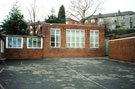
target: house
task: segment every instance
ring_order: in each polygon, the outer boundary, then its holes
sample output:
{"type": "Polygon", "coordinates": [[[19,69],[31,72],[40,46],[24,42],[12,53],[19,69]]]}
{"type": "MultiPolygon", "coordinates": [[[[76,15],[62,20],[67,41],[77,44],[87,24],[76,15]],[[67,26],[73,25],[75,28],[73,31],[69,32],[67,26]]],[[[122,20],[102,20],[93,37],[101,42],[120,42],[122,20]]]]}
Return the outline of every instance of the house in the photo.
{"type": "Polygon", "coordinates": [[[91,18],[91,16],[86,18],[87,20],[86,19],[85,24],[87,24],[94,25],[92,24],[103,26],[107,26],[107,28],[111,30],[115,30],[116,28],[119,29],[131,29],[135,28],[135,12],[131,11],[127,11],[121,12],[119,11],[115,13],[111,13],[103,14],[99,13],[99,15],[93,15],[91,18]]]}
{"type": "Polygon", "coordinates": [[[94,26],[76,25],[58,24],[40,24],[40,27],[43,29],[39,31],[38,36],[34,36],[16,35],[5,35],[6,41],[5,47],[6,45],[5,51],[6,51],[5,55],[7,59],[31,59],[50,58],[65,58],[84,57],[101,57],[105,56],[105,48],[104,31],[104,27],[102,26],[94,26]]]}
{"type": "Polygon", "coordinates": [[[70,18],[66,18],[66,24],[80,24],[80,22],[76,20],[74,20],[70,18]]]}

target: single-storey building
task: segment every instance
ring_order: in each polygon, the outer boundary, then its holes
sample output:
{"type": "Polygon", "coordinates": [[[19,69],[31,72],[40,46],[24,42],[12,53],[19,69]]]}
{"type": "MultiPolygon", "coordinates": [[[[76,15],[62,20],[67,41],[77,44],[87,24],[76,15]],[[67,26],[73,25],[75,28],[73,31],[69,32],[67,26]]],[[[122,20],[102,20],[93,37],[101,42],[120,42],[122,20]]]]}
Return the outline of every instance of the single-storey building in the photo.
{"type": "Polygon", "coordinates": [[[31,59],[50,58],[65,58],[84,57],[101,57],[105,56],[105,42],[104,37],[105,39],[104,32],[104,27],[100,26],[95,26],[79,25],[75,25],[57,24],[42,24],[38,26],[40,26],[40,30],[38,30],[38,36],[33,36],[15,35],[6,35],[5,38],[6,39],[5,46],[5,55],[7,59],[31,59]]]}

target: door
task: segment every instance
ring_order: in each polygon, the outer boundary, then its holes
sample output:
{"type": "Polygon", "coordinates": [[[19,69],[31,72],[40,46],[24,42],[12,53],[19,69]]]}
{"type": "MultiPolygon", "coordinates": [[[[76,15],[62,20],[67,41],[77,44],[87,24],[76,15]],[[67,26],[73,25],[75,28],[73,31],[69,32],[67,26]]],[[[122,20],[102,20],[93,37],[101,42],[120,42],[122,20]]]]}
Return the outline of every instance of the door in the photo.
{"type": "Polygon", "coordinates": [[[109,54],[109,42],[110,41],[106,40],[106,56],[110,55],[109,54]]]}

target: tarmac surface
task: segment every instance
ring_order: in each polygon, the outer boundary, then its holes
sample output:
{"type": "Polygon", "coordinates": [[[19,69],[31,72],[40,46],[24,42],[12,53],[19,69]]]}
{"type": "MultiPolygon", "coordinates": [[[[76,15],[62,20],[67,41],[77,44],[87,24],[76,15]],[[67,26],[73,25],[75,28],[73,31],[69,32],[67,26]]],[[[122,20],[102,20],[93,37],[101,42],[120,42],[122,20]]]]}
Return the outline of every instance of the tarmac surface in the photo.
{"type": "Polygon", "coordinates": [[[135,63],[120,61],[112,60],[106,57],[103,57],[99,58],[52,58],[33,60],[7,60],[6,63],[9,67],[2,69],[4,66],[1,62],[0,64],[0,70],[1,68],[0,75],[0,84],[6,89],[135,89],[135,63]]]}

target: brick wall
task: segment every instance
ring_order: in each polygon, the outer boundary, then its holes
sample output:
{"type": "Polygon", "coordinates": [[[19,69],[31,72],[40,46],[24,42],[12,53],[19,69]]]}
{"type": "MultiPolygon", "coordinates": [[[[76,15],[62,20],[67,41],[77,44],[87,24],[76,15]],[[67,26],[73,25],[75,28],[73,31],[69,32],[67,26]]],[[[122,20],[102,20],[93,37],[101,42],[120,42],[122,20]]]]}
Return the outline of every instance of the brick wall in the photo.
{"type": "Polygon", "coordinates": [[[113,40],[115,41],[109,41],[109,57],[113,59],[125,61],[135,61],[135,38],[131,38],[133,39],[130,38],[129,39],[115,40],[117,41],[113,40]]]}
{"type": "Polygon", "coordinates": [[[49,25],[51,24],[44,24],[43,27],[43,32],[45,36],[43,39],[44,45],[43,43],[43,48],[41,49],[28,49],[27,47],[27,43],[26,38],[28,37],[24,37],[24,40],[23,49],[14,49],[10,48],[6,49],[6,57],[9,59],[31,59],[48,58],[64,58],[81,57],[100,57],[105,56],[105,46],[104,33],[104,29],[103,27],[93,26],[89,26],[73,25],[67,25],[53,24],[49,25]],[[79,29],[85,30],[85,48],[66,48],[66,29],[77,29],[81,30],[79,29]],[[50,48],[50,28],[60,28],[61,30],[61,48],[50,48]],[[99,30],[99,48],[95,49],[91,49],[89,45],[90,30],[99,30]]]}

